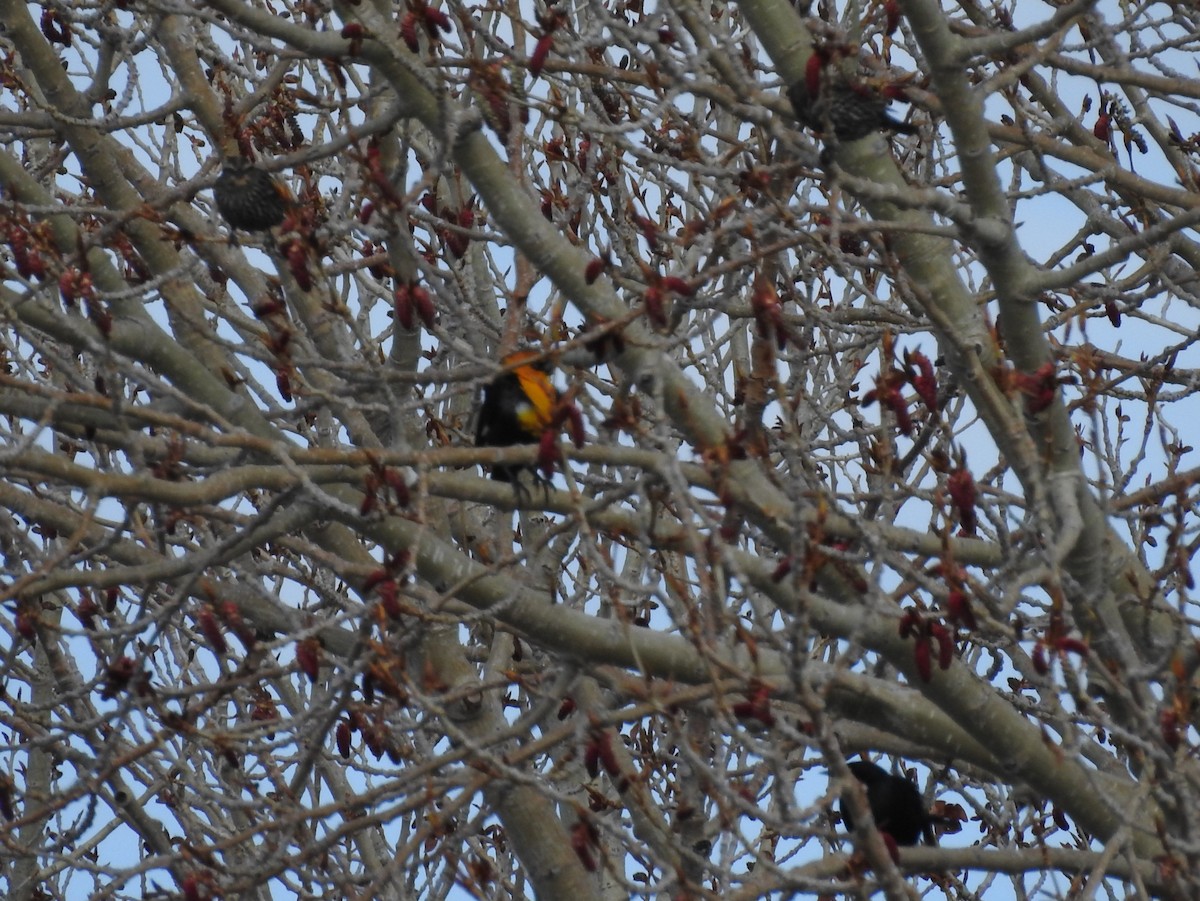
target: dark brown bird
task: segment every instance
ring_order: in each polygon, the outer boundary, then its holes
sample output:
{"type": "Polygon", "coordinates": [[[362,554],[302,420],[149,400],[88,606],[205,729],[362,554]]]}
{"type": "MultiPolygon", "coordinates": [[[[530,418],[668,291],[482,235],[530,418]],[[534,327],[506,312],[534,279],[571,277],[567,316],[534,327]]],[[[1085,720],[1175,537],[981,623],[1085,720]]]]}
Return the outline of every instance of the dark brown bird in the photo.
{"type": "MultiPolygon", "coordinates": [[[[864,760],[856,760],[847,764],[851,772],[865,788],[868,803],[877,829],[889,835],[898,846],[914,846],[923,838],[928,845],[937,845],[932,824],[936,821],[926,810],[921,794],[916,785],[909,779],[889,773],[877,765],[864,760]]],[[[854,821],[844,797],[840,804],[841,818],[849,831],[854,831],[854,821]]]]}
{"type": "Polygon", "coordinates": [[[232,228],[248,231],[262,231],[281,224],[294,201],[288,188],[279,180],[244,157],[232,157],[225,162],[221,173],[214,184],[214,196],[218,210],[232,228]]]}

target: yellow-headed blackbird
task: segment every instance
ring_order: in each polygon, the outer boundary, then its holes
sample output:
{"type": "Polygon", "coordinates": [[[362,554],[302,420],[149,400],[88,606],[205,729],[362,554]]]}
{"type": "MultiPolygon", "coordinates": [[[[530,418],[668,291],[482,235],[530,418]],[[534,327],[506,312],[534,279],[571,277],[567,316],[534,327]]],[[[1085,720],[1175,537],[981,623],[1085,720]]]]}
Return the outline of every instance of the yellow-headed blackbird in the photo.
{"type": "Polygon", "coordinates": [[[280,224],[293,203],[292,194],[282,182],[244,157],[233,157],[228,159],[214,185],[214,197],[219,211],[232,228],[249,231],[263,231],[280,224]]]}
{"type": "MultiPolygon", "coordinates": [[[[525,350],[507,355],[501,362],[506,370],[485,387],[475,438],[476,446],[508,447],[513,445],[538,443],[552,420],[559,396],[550,378],[548,364],[537,351],[525,350]]],[[[512,483],[517,472],[526,467],[515,465],[492,466],[491,478],[512,483]]]]}
{"type": "MultiPolygon", "coordinates": [[[[927,811],[917,786],[909,779],[889,773],[877,765],[862,759],[847,763],[851,773],[863,784],[872,816],[879,831],[891,836],[897,846],[915,846],[923,836],[928,845],[937,845],[932,825],[935,820],[927,811]]],[[[854,822],[847,803],[843,800],[840,806],[842,819],[848,830],[853,831],[854,822]]]]}

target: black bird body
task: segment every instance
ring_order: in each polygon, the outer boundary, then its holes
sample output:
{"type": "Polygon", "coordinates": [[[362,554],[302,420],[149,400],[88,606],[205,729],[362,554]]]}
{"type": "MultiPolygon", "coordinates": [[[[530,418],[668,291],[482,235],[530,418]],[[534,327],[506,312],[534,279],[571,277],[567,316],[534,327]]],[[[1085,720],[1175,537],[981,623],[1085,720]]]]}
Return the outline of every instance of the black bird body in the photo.
{"type": "Polygon", "coordinates": [[[264,231],[282,223],[292,202],[291,194],[282,182],[244,157],[232,157],[226,161],[213,189],[217,208],[232,228],[248,231],[264,231]]]}
{"type": "MultiPolygon", "coordinates": [[[[898,846],[914,846],[923,838],[928,845],[936,845],[932,819],[928,813],[917,786],[909,779],[889,773],[875,764],[862,760],[847,763],[851,772],[864,787],[872,816],[879,831],[890,835],[898,846]]],[[[853,831],[854,821],[844,797],[840,805],[841,817],[848,830],[853,831]]]]}

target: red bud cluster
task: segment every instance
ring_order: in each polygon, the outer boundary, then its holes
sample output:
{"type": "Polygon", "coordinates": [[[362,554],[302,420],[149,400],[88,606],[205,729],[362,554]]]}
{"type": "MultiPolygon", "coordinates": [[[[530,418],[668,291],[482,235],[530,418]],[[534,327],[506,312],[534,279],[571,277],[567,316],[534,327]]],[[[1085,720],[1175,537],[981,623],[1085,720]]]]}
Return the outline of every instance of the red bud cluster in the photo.
{"type": "Polygon", "coordinates": [[[551,420],[551,429],[559,429],[565,425],[569,437],[576,448],[583,448],[586,436],[584,422],[581,410],[574,400],[574,394],[568,394],[561,399],[551,420]]]}
{"type": "Polygon", "coordinates": [[[952,587],[947,596],[947,619],[952,625],[959,626],[972,630],[977,629],[977,622],[966,593],[961,587],[952,587]]]}
{"type": "Polygon", "coordinates": [[[408,486],[401,473],[374,460],[364,478],[364,498],[360,505],[360,514],[366,515],[373,511],[379,502],[380,489],[386,488],[390,489],[392,496],[383,498],[389,514],[395,512],[398,507],[403,508],[408,506],[411,500],[408,486]]]}
{"type": "Polygon", "coordinates": [[[592,257],[588,262],[585,269],[585,280],[588,285],[592,284],[598,279],[601,274],[611,266],[611,259],[606,253],[605,255],[592,257]]]}
{"type": "Polygon", "coordinates": [[[419,318],[427,329],[432,329],[437,319],[435,306],[431,297],[426,289],[414,283],[397,285],[394,294],[394,313],[396,321],[405,329],[411,331],[415,324],[415,318],[419,318]]]}
{"type": "Polygon", "coordinates": [[[216,601],[213,608],[223,625],[237,637],[247,651],[251,651],[256,647],[257,641],[256,633],[246,622],[237,603],[228,599],[216,601]]]}
{"type": "Polygon", "coordinates": [[[277,390],[284,401],[290,403],[293,399],[291,376],[291,369],[287,367],[277,366],[274,371],[276,382],[277,390]]]}
{"type": "Polygon", "coordinates": [[[575,400],[576,391],[572,390],[559,397],[552,412],[550,420],[539,439],[536,468],[546,479],[550,479],[556,470],[559,457],[557,441],[558,436],[565,426],[570,439],[576,448],[582,448],[586,439],[586,433],[582,412],[575,400]]]}
{"type": "MultiPolygon", "coordinates": [[[[472,207],[473,201],[469,202],[457,210],[447,206],[443,206],[437,211],[438,215],[444,222],[451,223],[458,228],[453,228],[442,225],[435,229],[443,245],[455,259],[463,259],[470,247],[470,236],[464,232],[474,227],[475,223],[475,215],[472,207]]],[[[426,195],[426,200],[430,199],[433,195],[426,195]]]]}
{"type": "MultiPolygon", "coordinates": [[[[278,720],[278,711],[274,701],[265,689],[256,690],[255,702],[250,715],[251,721],[256,723],[271,722],[278,720]]],[[[272,738],[274,733],[268,733],[268,738],[272,738]]]]}
{"type": "Polygon", "coordinates": [[[754,720],[769,728],[775,725],[775,717],[770,708],[770,687],[758,680],[751,680],[747,690],[747,700],[735,703],[732,707],[732,712],[741,721],[754,720]]]}
{"type": "Polygon", "coordinates": [[[751,296],[751,306],[759,336],[765,339],[773,335],[779,350],[783,350],[791,336],[784,321],[782,308],[777,291],[770,281],[764,278],[757,278],[751,296]]]}
{"type": "Polygon", "coordinates": [[[300,238],[296,237],[289,240],[282,249],[290,272],[300,289],[306,293],[310,292],[313,287],[313,279],[308,267],[308,250],[300,238]]]}
{"type": "Polygon", "coordinates": [[[295,651],[297,664],[301,671],[314,683],[318,680],[322,653],[321,640],[314,635],[297,642],[295,651]]]}
{"type": "Polygon", "coordinates": [[[916,609],[910,608],[902,614],[899,624],[899,634],[901,638],[914,637],[914,665],[921,680],[927,683],[932,679],[932,655],[935,642],[937,649],[937,660],[939,669],[945,670],[949,668],[954,656],[954,639],[952,633],[941,622],[928,618],[916,609]]]}
{"type": "Polygon", "coordinates": [[[553,477],[557,466],[558,457],[557,442],[557,431],[548,427],[542,434],[539,440],[539,446],[536,463],[537,470],[547,480],[553,477]]]}
{"type": "Polygon", "coordinates": [[[140,669],[133,659],[127,656],[123,656],[108,664],[105,671],[105,680],[100,692],[101,699],[109,700],[128,689],[131,685],[135,687],[140,696],[145,696],[149,691],[148,680],[144,671],[140,669]]]}
{"type": "MultiPolygon", "coordinates": [[[[375,206],[381,206],[386,209],[401,210],[405,205],[405,199],[397,189],[392,179],[385,170],[379,141],[373,137],[367,144],[360,160],[366,171],[366,181],[376,201],[375,206]]],[[[365,210],[360,214],[360,218],[367,216],[365,210]]]]}
{"type": "Polygon", "coordinates": [[[402,548],[392,555],[384,565],[368,574],[359,590],[364,597],[374,591],[379,597],[381,607],[388,617],[394,620],[399,618],[404,612],[399,596],[399,589],[407,579],[406,570],[411,558],[408,550],[402,548]]]}
{"type": "Polygon", "coordinates": [[[361,54],[362,46],[364,39],[368,36],[368,32],[360,22],[348,22],[342,29],[340,34],[342,38],[349,41],[349,54],[352,56],[357,56],[361,54]]]}
{"type": "Polygon", "coordinates": [[[1175,709],[1166,709],[1161,711],[1159,719],[1160,733],[1165,744],[1172,750],[1177,749],[1181,741],[1180,717],[1175,709]]]}
{"type": "Polygon", "coordinates": [[[931,362],[921,351],[913,351],[905,350],[904,355],[905,367],[909,381],[928,410],[932,413],[937,413],[940,407],[938,396],[936,376],[931,362]]]}
{"type": "Polygon", "coordinates": [[[224,636],[221,624],[219,623],[214,609],[211,605],[205,603],[197,614],[197,622],[210,648],[218,655],[226,653],[228,649],[224,636]]]}
{"type": "MultiPolygon", "coordinates": [[[[513,96],[513,89],[504,65],[498,61],[477,62],[471,66],[471,73],[468,79],[468,84],[484,102],[483,110],[485,123],[504,139],[508,138],[513,126],[512,114],[515,110],[510,108],[510,102],[513,96]]],[[[527,106],[521,105],[515,109],[523,123],[527,120],[527,106]]]]}
{"type": "Polygon", "coordinates": [[[30,233],[24,225],[10,219],[5,228],[5,240],[9,247],[16,270],[22,278],[43,280],[46,276],[46,265],[39,249],[30,243],[30,233]]]}
{"type": "MultiPolygon", "coordinates": [[[[936,414],[940,408],[936,376],[932,363],[921,351],[906,351],[903,358],[903,368],[892,364],[876,378],[876,386],[863,397],[862,406],[868,406],[876,401],[891,410],[897,421],[897,426],[903,435],[912,435],[913,423],[907,400],[902,393],[905,386],[911,386],[931,414],[936,414]]],[[[892,360],[892,345],[890,336],[884,336],[884,359],[892,360]]]]}
{"type": "Polygon", "coordinates": [[[18,634],[23,638],[32,643],[36,643],[37,637],[37,626],[39,622],[39,617],[33,602],[25,600],[20,600],[17,605],[15,613],[15,627],[18,634]]]}
{"type": "Polygon", "coordinates": [[[251,311],[259,321],[267,321],[274,316],[283,316],[286,320],[287,312],[286,305],[281,297],[269,295],[254,302],[251,307],[251,311]]]}
{"type": "Polygon", "coordinates": [[[809,57],[806,63],[804,81],[806,91],[809,98],[816,98],[820,94],[822,79],[822,71],[829,58],[828,53],[819,48],[809,57]]]}
{"type": "Polygon", "coordinates": [[[72,309],[76,308],[80,299],[87,300],[94,300],[94,287],[90,273],[74,267],[69,267],[62,272],[59,279],[59,286],[60,294],[65,305],[72,309]]]}
{"type": "Polygon", "coordinates": [[[70,46],[72,42],[72,31],[70,23],[63,21],[59,16],[58,11],[50,8],[44,8],[41,19],[41,29],[43,34],[49,42],[66,46],[70,46]]]}
{"type": "Polygon", "coordinates": [[[548,32],[539,38],[529,59],[528,68],[529,73],[535,78],[539,76],[544,66],[549,53],[553,45],[553,34],[548,32]]]}
{"type": "Polygon", "coordinates": [[[601,764],[606,773],[612,778],[621,777],[621,768],[612,746],[612,731],[595,725],[589,732],[587,743],[584,749],[584,760],[585,768],[591,778],[596,778],[599,774],[601,764]]]}
{"type": "Polygon", "coordinates": [[[794,555],[788,555],[779,562],[773,571],[770,578],[775,583],[780,583],[790,574],[794,567],[795,561],[794,555]]]}
{"type": "Polygon", "coordinates": [[[631,217],[633,222],[637,227],[646,241],[649,248],[652,252],[656,250],[658,246],[659,227],[653,220],[639,214],[631,212],[631,217]]]}
{"type": "Polygon", "coordinates": [[[1071,384],[1075,380],[1071,377],[1058,377],[1054,362],[1047,361],[1031,373],[1018,371],[1011,374],[1012,383],[1025,397],[1025,404],[1027,412],[1032,415],[1036,415],[1051,406],[1057,394],[1058,387],[1063,384],[1071,384]]]}
{"type": "Polygon", "coordinates": [[[424,28],[431,42],[439,41],[438,30],[449,32],[452,27],[451,21],[444,11],[431,7],[423,0],[409,0],[408,9],[401,21],[400,34],[409,50],[416,54],[420,49],[417,34],[417,27],[424,28]]]}
{"type": "Polygon", "coordinates": [[[901,15],[898,0],[885,0],[883,6],[885,15],[884,33],[889,36],[894,34],[899,25],[901,15]]]}
{"type": "Polygon", "coordinates": [[[953,505],[957,512],[962,528],[962,532],[967,535],[972,535],[976,534],[978,524],[976,512],[977,490],[972,474],[963,465],[951,472],[947,480],[947,492],[953,505]]]}
{"type": "Polygon", "coordinates": [[[594,823],[580,819],[574,825],[571,830],[570,837],[571,845],[586,870],[595,873],[598,869],[598,862],[594,852],[599,846],[599,833],[594,823]]]}
{"type": "Polygon", "coordinates": [[[1086,642],[1080,639],[1069,637],[1050,637],[1036,641],[1032,654],[1032,660],[1035,670],[1041,675],[1049,674],[1050,662],[1047,657],[1047,650],[1052,651],[1059,659],[1069,653],[1074,653],[1086,659],[1089,650],[1086,642]]]}
{"type": "MultiPolygon", "coordinates": [[[[648,283],[643,298],[647,317],[656,328],[665,329],[670,325],[667,313],[667,302],[672,294],[688,297],[694,296],[698,286],[693,282],[678,276],[662,276],[642,264],[642,272],[648,283]]],[[[648,223],[648,219],[642,221],[648,223]]]]}
{"type": "Polygon", "coordinates": [[[410,10],[402,18],[399,31],[402,39],[409,50],[414,53],[418,53],[420,49],[417,33],[418,16],[414,12],[410,10]]]}
{"type": "Polygon", "coordinates": [[[86,630],[95,632],[95,617],[99,612],[99,608],[90,591],[85,588],[81,588],[79,601],[75,611],[75,615],[86,630]]]}
{"type": "Polygon", "coordinates": [[[206,901],[220,896],[213,893],[213,878],[210,873],[190,872],[185,875],[180,882],[182,894],[184,901],[206,901]]]}
{"type": "Polygon", "coordinates": [[[912,435],[913,425],[907,402],[902,393],[902,389],[909,380],[907,374],[898,369],[890,369],[877,376],[875,387],[863,397],[862,406],[869,406],[876,401],[891,410],[897,421],[897,427],[904,436],[912,435]]]}

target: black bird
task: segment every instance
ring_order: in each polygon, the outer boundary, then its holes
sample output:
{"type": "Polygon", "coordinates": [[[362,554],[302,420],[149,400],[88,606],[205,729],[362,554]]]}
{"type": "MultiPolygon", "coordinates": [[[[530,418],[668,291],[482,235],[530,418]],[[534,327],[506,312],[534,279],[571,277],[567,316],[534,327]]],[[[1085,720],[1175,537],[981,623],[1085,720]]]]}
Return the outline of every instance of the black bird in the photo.
{"type": "Polygon", "coordinates": [[[232,228],[248,231],[263,231],[279,225],[294,202],[291,192],[282,182],[244,157],[232,157],[226,161],[213,189],[217,208],[232,228]]]}
{"type": "MultiPolygon", "coordinates": [[[[897,846],[915,846],[923,836],[928,845],[937,845],[932,825],[935,819],[928,814],[918,787],[909,779],[889,773],[877,765],[864,760],[856,760],[847,764],[852,774],[863,784],[872,815],[878,830],[891,836],[897,846]]],[[[854,831],[854,821],[844,796],[840,804],[840,815],[848,830],[854,831]]]]}

